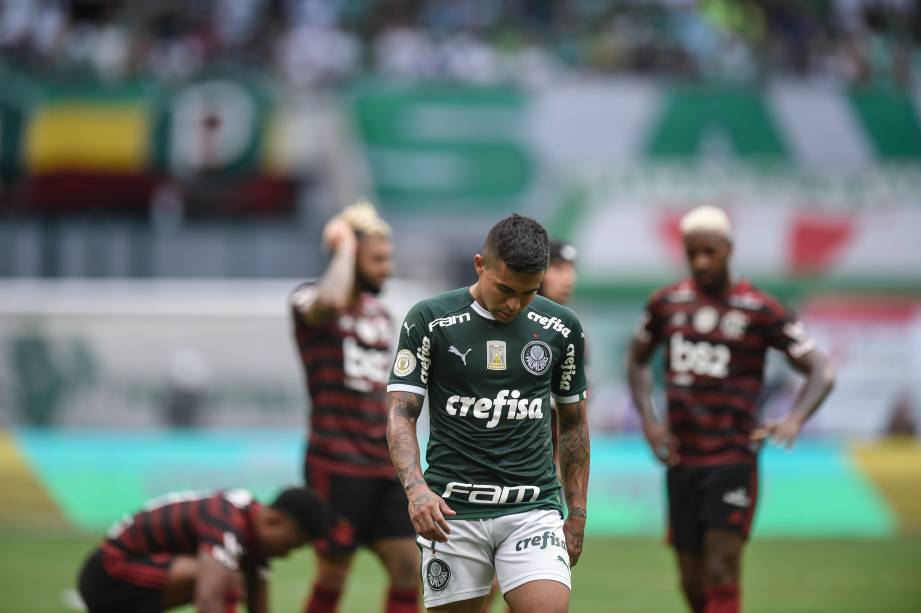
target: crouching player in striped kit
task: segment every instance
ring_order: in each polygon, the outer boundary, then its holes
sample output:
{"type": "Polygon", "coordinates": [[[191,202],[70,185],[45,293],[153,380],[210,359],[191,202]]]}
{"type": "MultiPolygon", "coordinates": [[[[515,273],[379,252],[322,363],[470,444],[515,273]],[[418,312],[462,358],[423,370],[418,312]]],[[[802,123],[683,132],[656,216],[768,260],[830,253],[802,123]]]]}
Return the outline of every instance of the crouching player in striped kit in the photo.
{"type": "Polygon", "coordinates": [[[245,600],[249,613],[265,613],[269,610],[267,582],[269,558],[286,556],[289,552],[327,535],[330,512],[325,502],[306,487],[283,490],[270,505],[260,505],[246,490],[231,490],[208,494],[189,492],[172,494],[146,503],[141,511],[118,522],[109,531],[103,544],[91,554],[81,569],[78,582],[79,591],[90,613],[153,613],[192,603],[202,613],[233,613],[239,600],[245,600]]]}

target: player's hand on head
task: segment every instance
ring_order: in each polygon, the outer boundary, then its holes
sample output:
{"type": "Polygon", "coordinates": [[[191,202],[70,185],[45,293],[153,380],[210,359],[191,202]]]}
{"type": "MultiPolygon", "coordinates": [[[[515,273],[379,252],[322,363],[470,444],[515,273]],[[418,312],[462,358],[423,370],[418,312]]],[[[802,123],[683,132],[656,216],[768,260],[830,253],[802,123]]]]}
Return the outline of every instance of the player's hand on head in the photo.
{"type": "Polygon", "coordinates": [[[457,514],[448,505],[446,501],[427,487],[420,487],[409,496],[409,513],[414,528],[419,535],[429,540],[440,542],[446,542],[451,531],[450,526],[446,518],[457,514]]]}
{"type": "Polygon", "coordinates": [[[325,226],[323,232],[323,244],[329,249],[334,252],[344,248],[354,248],[357,244],[357,237],[354,230],[346,221],[339,217],[334,217],[325,226]]]}

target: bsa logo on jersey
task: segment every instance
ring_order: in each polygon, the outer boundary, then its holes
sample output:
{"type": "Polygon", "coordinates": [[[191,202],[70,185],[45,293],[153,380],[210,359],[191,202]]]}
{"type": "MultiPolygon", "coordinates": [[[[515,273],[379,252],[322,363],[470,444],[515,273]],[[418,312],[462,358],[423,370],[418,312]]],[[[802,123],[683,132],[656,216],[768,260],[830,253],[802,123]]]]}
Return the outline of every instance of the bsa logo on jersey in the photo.
{"type": "Polygon", "coordinates": [[[487,370],[505,371],[507,368],[507,361],[506,342],[502,340],[489,340],[486,342],[487,350],[487,370]]]}
{"type": "Polygon", "coordinates": [[[548,371],[551,363],[552,354],[549,346],[543,341],[536,340],[530,342],[525,345],[522,351],[521,356],[522,363],[526,370],[535,375],[542,375],[548,371]]]}
{"type": "Polygon", "coordinates": [[[430,589],[434,591],[441,591],[446,587],[450,579],[451,573],[449,566],[442,560],[437,558],[433,558],[427,563],[425,575],[427,584],[430,589]]]}
{"type": "Polygon", "coordinates": [[[416,361],[415,357],[411,351],[407,349],[401,349],[396,356],[393,369],[394,374],[399,377],[404,377],[412,373],[415,369],[416,365],[416,361]]]}

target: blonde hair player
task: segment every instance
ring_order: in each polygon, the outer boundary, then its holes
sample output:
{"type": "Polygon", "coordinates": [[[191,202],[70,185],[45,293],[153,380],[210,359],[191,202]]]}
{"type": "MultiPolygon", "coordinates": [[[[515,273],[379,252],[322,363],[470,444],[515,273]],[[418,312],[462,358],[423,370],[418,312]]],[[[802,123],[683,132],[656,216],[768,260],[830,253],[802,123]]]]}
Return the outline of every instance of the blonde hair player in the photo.
{"type": "Polygon", "coordinates": [[[304,610],[309,613],[331,613],[337,608],[356,548],[368,547],[384,565],[390,583],[383,607],[388,613],[412,613],[418,610],[418,551],[413,540],[414,531],[406,510],[407,500],[388,455],[386,439],[386,385],[394,340],[392,318],[378,296],[392,269],[391,229],[372,204],[362,201],[349,206],[325,225],[322,238],[331,258],[320,280],[302,284],[290,295],[294,330],[311,402],[310,431],[304,463],[305,481],[327,500],[340,517],[327,538],[317,543],[318,574],[304,610]]]}
{"type": "Polygon", "coordinates": [[[626,375],[647,441],[658,460],[666,466],[670,541],[676,553],[682,588],[690,610],[696,613],[736,613],[741,609],[740,572],[743,547],[748,537],[758,495],[757,450],[767,437],[791,447],[805,422],[819,407],[833,386],[834,372],[826,356],[818,350],[793,312],[746,280],[733,280],[728,264],[734,247],[730,218],[719,208],[704,205],[685,214],[680,224],[690,276],[655,292],[648,302],[630,348],[626,375]],[[765,356],[769,348],[779,350],[806,379],[787,418],[780,422],[757,426],[757,398],[762,386],[765,356]],[[652,401],[651,357],[659,345],[665,345],[667,418],[659,419],[652,401]]]}

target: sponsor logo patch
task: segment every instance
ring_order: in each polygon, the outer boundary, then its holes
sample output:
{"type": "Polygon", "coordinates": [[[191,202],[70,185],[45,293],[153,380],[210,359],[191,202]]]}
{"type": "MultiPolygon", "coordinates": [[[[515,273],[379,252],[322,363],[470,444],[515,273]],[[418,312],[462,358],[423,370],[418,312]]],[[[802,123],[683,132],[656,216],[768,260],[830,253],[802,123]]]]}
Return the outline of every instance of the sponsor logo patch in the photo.
{"type": "Polygon", "coordinates": [[[746,508],[751,504],[751,500],[748,496],[745,487],[741,487],[725,493],[722,499],[726,503],[735,506],[746,508]]]}
{"type": "Polygon", "coordinates": [[[427,384],[428,380],[428,375],[431,364],[431,341],[427,335],[422,338],[422,343],[415,353],[419,361],[421,369],[420,376],[420,380],[423,384],[427,384]]]}
{"type": "Polygon", "coordinates": [[[436,558],[432,558],[426,566],[425,576],[426,582],[429,588],[434,591],[439,591],[444,590],[450,580],[451,572],[449,566],[443,560],[436,558]]]}
{"type": "Polygon", "coordinates": [[[743,337],[749,323],[749,317],[737,309],[734,309],[727,312],[722,318],[720,325],[720,331],[726,338],[733,339],[739,339],[743,337]]]}
{"type": "Polygon", "coordinates": [[[566,338],[570,335],[571,329],[565,326],[564,322],[560,319],[556,317],[546,317],[534,312],[529,312],[527,316],[528,319],[535,322],[546,330],[552,329],[561,334],[566,338]]]}
{"type": "Polygon", "coordinates": [[[449,482],[442,497],[446,499],[454,497],[468,500],[468,502],[482,504],[518,504],[524,502],[533,502],[538,499],[541,491],[539,487],[531,485],[519,486],[505,486],[478,484],[472,484],[456,482],[449,482]]]}
{"type": "Polygon", "coordinates": [[[486,428],[491,429],[497,426],[502,417],[503,409],[507,409],[506,420],[543,419],[542,406],[543,400],[539,398],[530,399],[521,397],[521,391],[504,389],[499,391],[494,399],[487,398],[465,397],[458,395],[453,395],[446,401],[445,410],[447,415],[465,417],[471,412],[474,419],[487,419],[486,428]]]}
{"type": "Polygon", "coordinates": [[[449,327],[461,323],[468,322],[471,320],[471,316],[469,312],[466,313],[435,319],[428,324],[429,333],[433,331],[435,327],[449,327]]]}
{"type": "Polygon", "coordinates": [[[489,340],[486,342],[487,352],[487,370],[505,371],[507,369],[506,348],[506,342],[502,340],[489,340]]]}
{"type": "Polygon", "coordinates": [[[571,383],[575,376],[577,368],[575,362],[575,349],[573,344],[569,344],[566,349],[565,358],[562,367],[562,372],[560,382],[560,389],[568,392],[571,388],[571,383]]]}
{"type": "Polygon", "coordinates": [[[416,367],[416,358],[410,350],[406,349],[401,349],[396,356],[393,369],[394,374],[399,377],[404,377],[412,373],[416,367]]]}
{"type": "Polygon", "coordinates": [[[541,375],[545,373],[549,370],[551,362],[552,354],[549,346],[542,341],[531,341],[524,346],[521,355],[521,361],[527,371],[535,375],[541,375]]]}
{"type": "Polygon", "coordinates": [[[693,326],[696,331],[701,334],[708,334],[716,328],[719,320],[719,314],[715,308],[708,306],[703,306],[694,314],[693,321],[693,326]]]}

